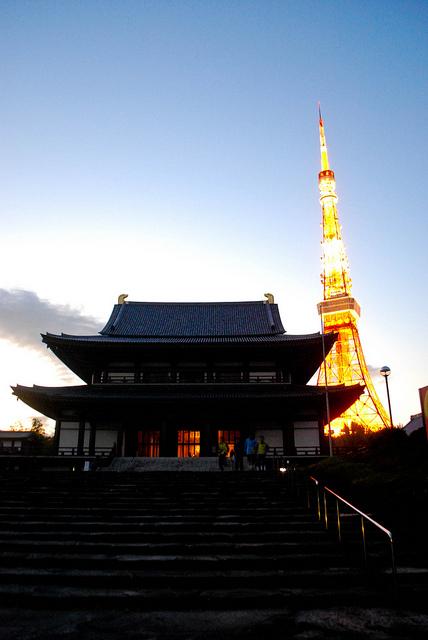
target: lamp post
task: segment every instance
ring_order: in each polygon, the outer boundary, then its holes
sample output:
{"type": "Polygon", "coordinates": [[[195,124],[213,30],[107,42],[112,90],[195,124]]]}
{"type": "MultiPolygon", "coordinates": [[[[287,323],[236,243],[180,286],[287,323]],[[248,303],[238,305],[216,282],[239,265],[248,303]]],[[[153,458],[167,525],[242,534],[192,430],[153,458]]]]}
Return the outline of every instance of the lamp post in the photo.
{"type": "Polygon", "coordinates": [[[388,378],[391,373],[391,371],[389,367],[388,366],[384,366],[380,369],[380,373],[385,379],[387,394],[388,403],[390,419],[390,424],[391,428],[393,428],[393,424],[391,406],[389,388],[388,382],[388,378]]]}
{"type": "Polygon", "coordinates": [[[332,433],[331,428],[330,411],[328,389],[327,370],[326,359],[326,355],[324,337],[324,325],[323,318],[322,314],[320,315],[321,321],[321,330],[322,348],[324,369],[325,385],[326,412],[328,427],[329,457],[333,457],[332,433]]]}

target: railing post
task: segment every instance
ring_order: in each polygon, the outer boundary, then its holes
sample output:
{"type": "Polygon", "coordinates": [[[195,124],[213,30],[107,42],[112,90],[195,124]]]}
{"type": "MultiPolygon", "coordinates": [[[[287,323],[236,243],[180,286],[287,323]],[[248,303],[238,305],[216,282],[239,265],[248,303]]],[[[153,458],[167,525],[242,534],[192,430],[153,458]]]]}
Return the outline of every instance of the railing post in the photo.
{"type": "Polygon", "coordinates": [[[337,526],[338,540],[340,544],[342,540],[341,537],[341,528],[340,513],[339,502],[337,498],[336,499],[336,504],[337,522],[337,526]]]}
{"type": "Polygon", "coordinates": [[[323,494],[324,511],[325,527],[327,530],[328,528],[328,514],[327,507],[326,492],[324,489],[323,494]]]}
{"type": "Polygon", "coordinates": [[[361,517],[361,529],[362,533],[363,549],[363,553],[365,569],[367,569],[368,562],[367,561],[367,552],[366,539],[365,530],[364,519],[362,515],[361,517]]]}
{"type": "Polygon", "coordinates": [[[394,600],[397,600],[398,596],[398,590],[397,571],[396,564],[394,547],[392,535],[390,537],[391,563],[393,583],[393,592],[394,600]]]}
{"type": "Polygon", "coordinates": [[[318,482],[316,486],[317,488],[317,509],[318,521],[321,521],[321,514],[320,495],[320,491],[318,482]]]}

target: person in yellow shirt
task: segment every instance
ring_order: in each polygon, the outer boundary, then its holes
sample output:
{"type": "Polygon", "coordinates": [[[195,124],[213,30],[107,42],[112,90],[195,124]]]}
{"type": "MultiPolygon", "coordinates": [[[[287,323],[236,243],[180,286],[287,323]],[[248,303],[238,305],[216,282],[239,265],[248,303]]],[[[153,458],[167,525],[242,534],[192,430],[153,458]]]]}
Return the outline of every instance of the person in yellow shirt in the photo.
{"type": "Polygon", "coordinates": [[[257,442],[256,457],[256,464],[257,470],[262,471],[266,471],[266,455],[269,447],[265,440],[262,434],[258,443],[257,442]]]}
{"type": "Polygon", "coordinates": [[[218,446],[218,455],[219,467],[221,471],[224,471],[225,463],[229,448],[227,444],[224,439],[225,438],[222,438],[218,446]]]}

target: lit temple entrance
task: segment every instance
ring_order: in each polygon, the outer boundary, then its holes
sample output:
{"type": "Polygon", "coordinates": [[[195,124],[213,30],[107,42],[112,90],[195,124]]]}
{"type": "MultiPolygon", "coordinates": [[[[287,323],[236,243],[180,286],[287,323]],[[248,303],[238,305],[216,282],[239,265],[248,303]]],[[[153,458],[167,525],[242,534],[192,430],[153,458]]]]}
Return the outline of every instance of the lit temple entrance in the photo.
{"type": "Polygon", "coordinates": [[[200,457],[200,431],[178,430],[178,451],[177,453],[178,457],[200,457]]]}
{"type": "Polygon", "coordinates": [[[140,457],[159,457],[159,451],[160,431],[138,431],[138,446],[137,455],[140,457]]]}
{"type": "Polygon", "coordinates": [[[231,451],[235,448],[235,444],[240,438],[240,431],[236,430],[218,430],[218,445],[222,439],[228,444],[229,450],[228,456],[230,456],[231,451]]]}

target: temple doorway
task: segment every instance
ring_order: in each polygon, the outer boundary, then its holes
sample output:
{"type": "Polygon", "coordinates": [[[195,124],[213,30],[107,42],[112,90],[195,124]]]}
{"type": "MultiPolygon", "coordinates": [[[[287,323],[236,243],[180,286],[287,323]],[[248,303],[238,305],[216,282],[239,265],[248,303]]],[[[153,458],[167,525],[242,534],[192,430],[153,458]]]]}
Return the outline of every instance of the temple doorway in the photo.
{"type": "Polygon", "coordinates": [[[200,431],[188,430],[178,430],[177,437],[177,457],[200,457],[200,431]]]}
{"type": "Polygon", "coordinates": [[[240,440],[240,430],[218,430],[218,435],[217,444],[221,443],[222,438],[225,441],[229,448],[228,457],[229,457],[231,452],[234,448],[237,441],[240,440]]]}
{"type": "Polygon", "coordinates": [[[137,439],[138,445],[137,452],[137,456],[142,457],[159,457],[159,453],[160,431],[154,430],[146,430],[142,431],[137,431],[137,439]]]}

